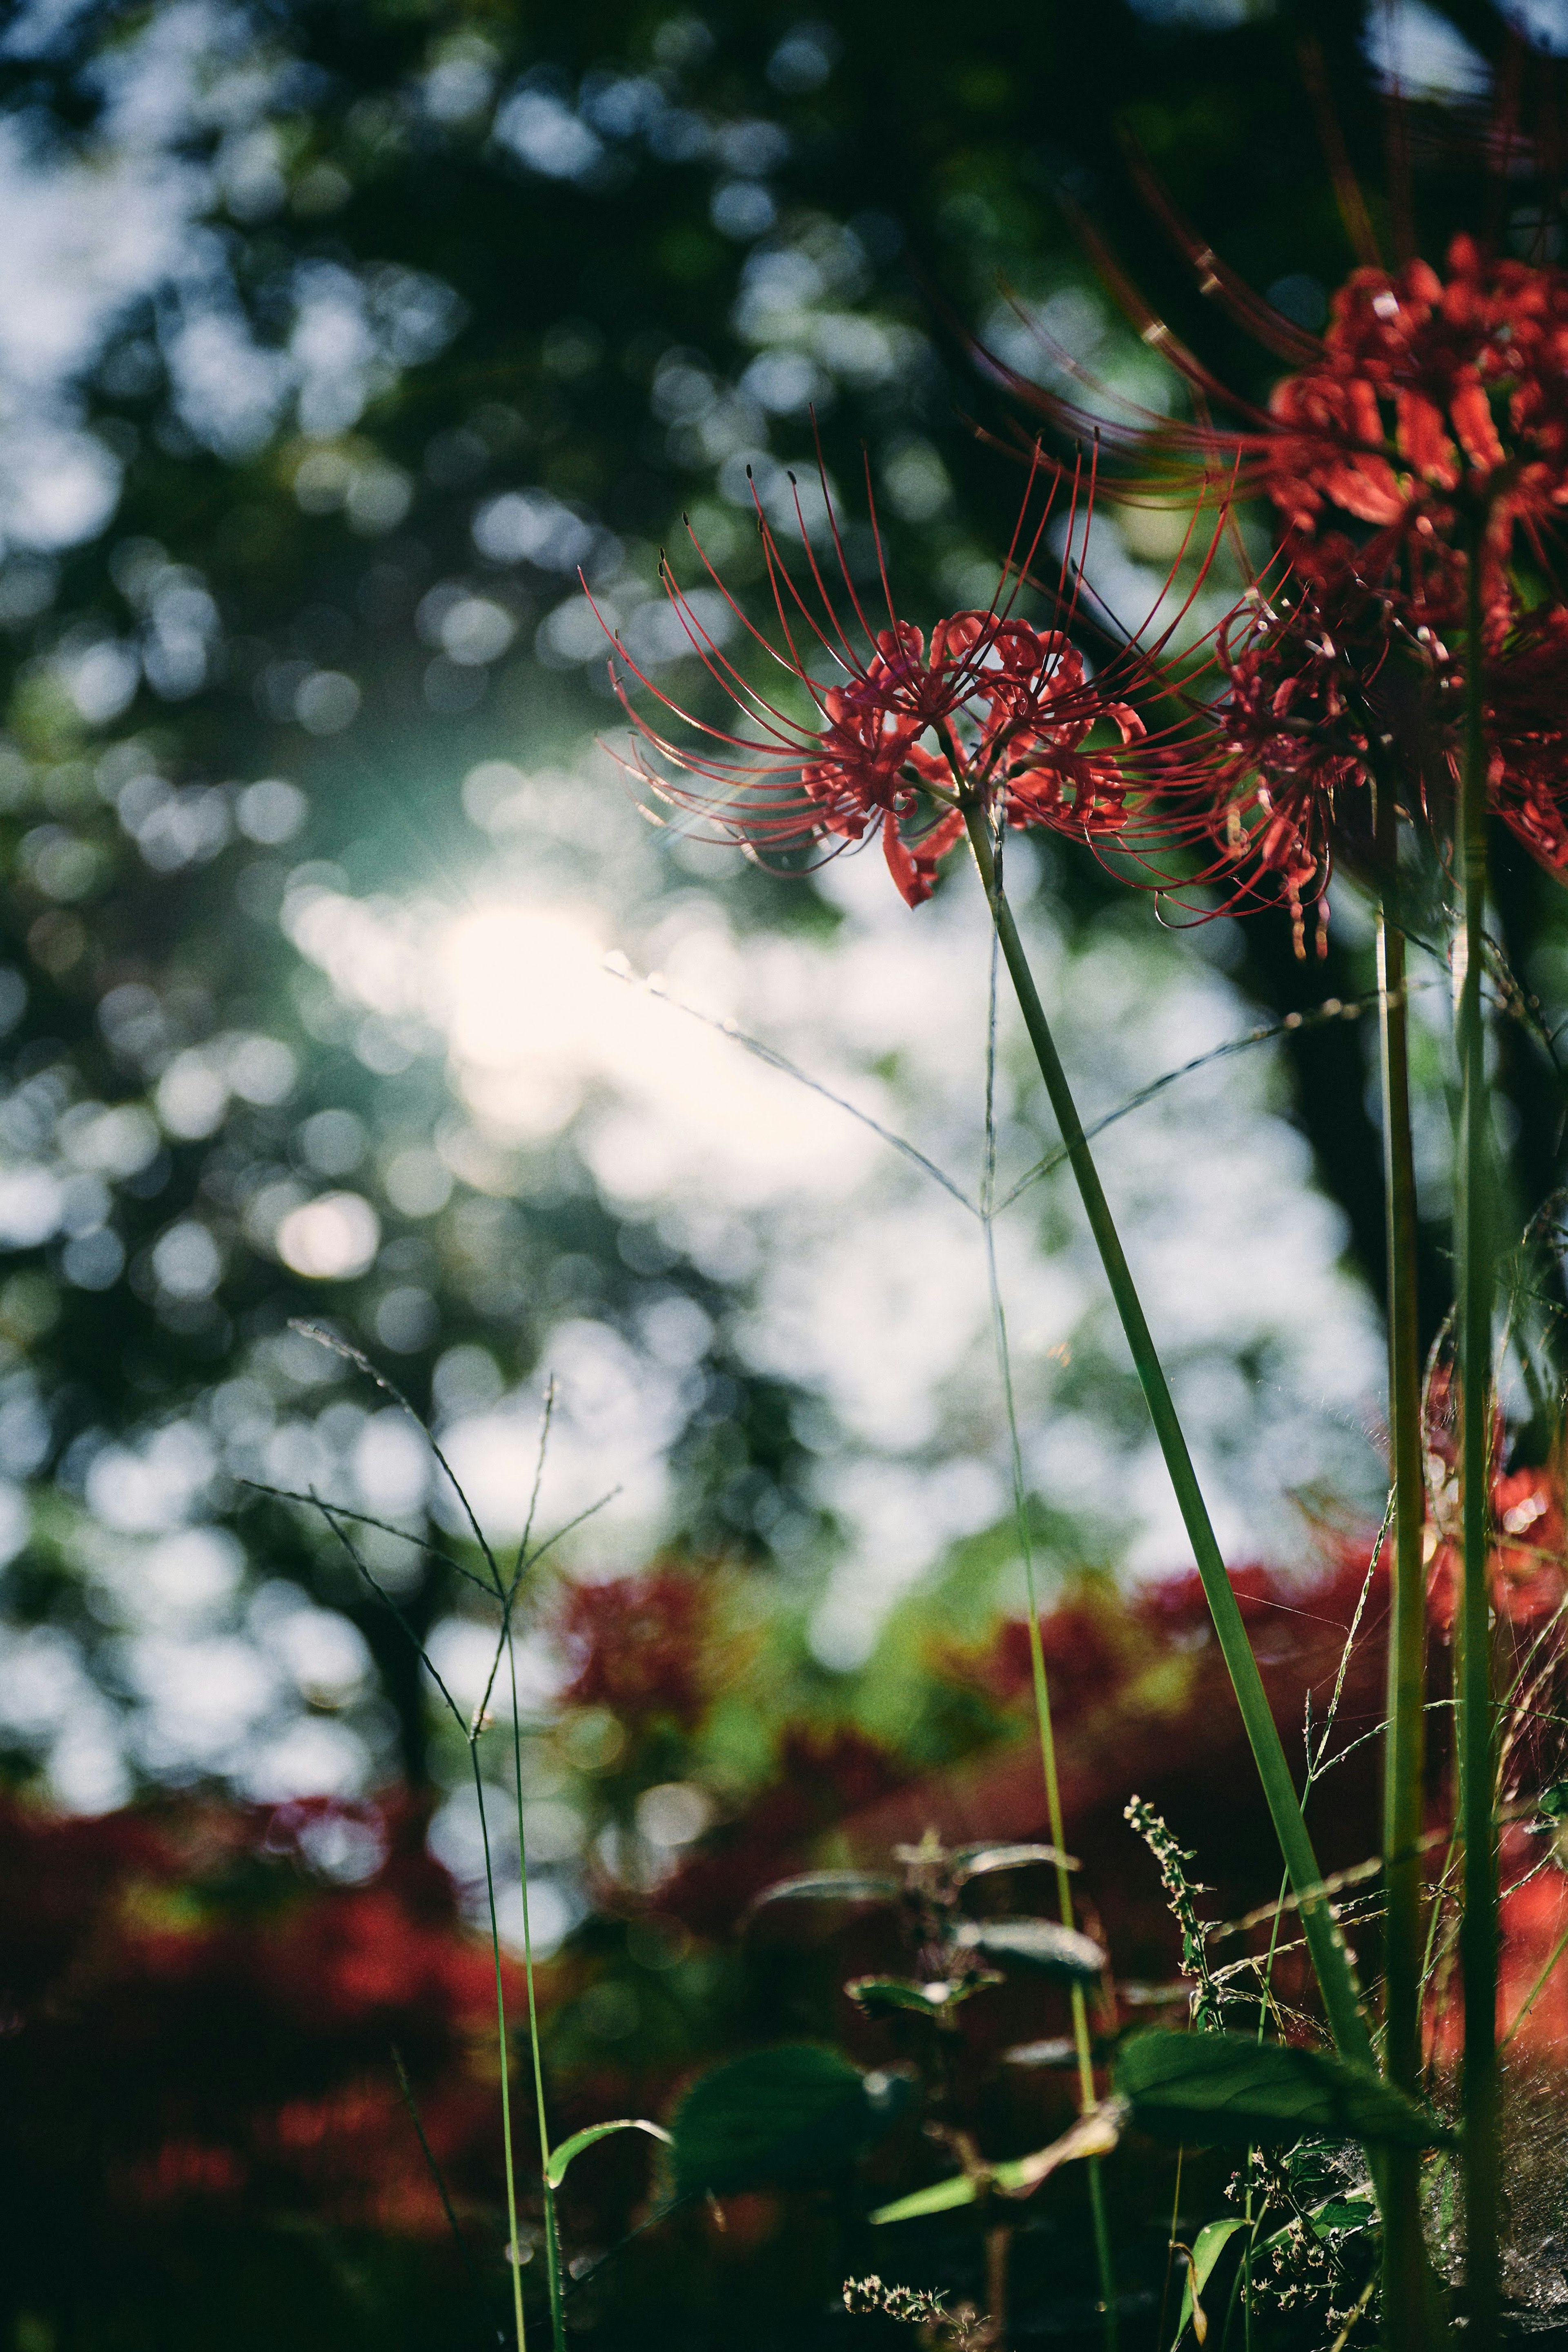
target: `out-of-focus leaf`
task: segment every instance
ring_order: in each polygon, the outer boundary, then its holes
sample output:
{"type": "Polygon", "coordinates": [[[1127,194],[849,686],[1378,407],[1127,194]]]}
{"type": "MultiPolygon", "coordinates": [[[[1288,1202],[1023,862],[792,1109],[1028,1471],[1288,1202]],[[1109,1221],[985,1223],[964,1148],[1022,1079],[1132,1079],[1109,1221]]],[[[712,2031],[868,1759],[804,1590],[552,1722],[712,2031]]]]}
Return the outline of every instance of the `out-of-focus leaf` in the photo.
{"type": "Polygon", "coordinates": [[[1113,2069],[1117,2090],[1130,2102],[1137,2126],[1160,2137],[1201,2144],[1239,2142],[1278,2145],[1312,2135],[1414,2147],[1442,2145],[1451,2137],[1429,2113],[1372,2072],[1317,2052],[1237,2034],[1151,2032],[1124,2042],[1113,2069]]]}
{"type": "Polygon", "coordinates": [[[944,2179],[873,2210],[868,2218],[873,2224],[883,2224],[920,2218],[974,2202],[980,2184],[971,2176],[958,2175],[944,2179]]]}
{"type": "Polygon", "coordinates": [[[1052,1864],[1077,1871],[1081,1866],[1078,1861],[1050,1843],[1014,1843],[970,1845],[955,1850],[955,1875],[963,1880],[1035,1864],[1052,1864]]]}
{"type": "Polygon", "coordinates": [[[901,1890],[896,1880],[888,1875],[843,1869],[817,1871],[790,1877],[766,1887],[752,1899],[751,1909],[779,1901],[882,1902],[896,1899],[901,1890]]]}
{"type": "Polygon", "coordinates": [[[1200,2300],[1219,2257],[1233,2234],[1249,2226],[1242,2217],[1232,2217],[1207,2224],[1198,2234],[1187,2258],[1187,2271],[1175,2345],[1178,2346],[1190,2323],[1198,2345],[1206,2343],[1209,2326],[1200,2300]]]}
{"type": "Polygon", "coordinates": [[[979,2172],[951,2177],[873,2210],[868,2218],[875,2225],[919,2218],[974,2202],[987,2186],[1009,2198],[1027,2197],[1063,2163],[1111,2152],[1116,2144],[1126,2110],[1122,2100],[1111,2100],[1087,2110],[1055,2143],[1028,2156],[985,2168],[979,2172]]]}
{"type": "Polygon", "coordinates": [[[896,2009],[931,2016],[941,2012],[1004,1980],[996,1971],[986,1971],[965,1981],[940,1980],[924,1983],[909,1979],[864,1977],[849,1981],[843,1990],[868,2015],[896,2009]]]}
{"type": "Polygon", "coordinates": [[[1130,2008],[1155,2009],[1170,2007],[1189,2002],[1194,1990],[1191,1983],[1184,1980],[1158,1983],[1136,1980],[1119,1980],[1116,1988],[1119,2000],[1130,2008]]]}
{"type": "Polygon", "coordinates": [[[1051,2037],[1011,2046],[1002,2053],[1003,2063],[1028,2068],[1067,2068],[1076,2064],[1076,2043],[1070,2037],[1051,2037]]]}
{"type": "Polygon", "coordinates": [[[661,2126],[643,2118],[624,2118],[602,2123],[584,2128],[563,2142],[551,2152],[547,2176],[552,2189],[560,2186],[573,2159],[587,2147],[612,2134],[630,2130],[643,2132],[668,2145],[672,2136],[661,2126]]]}
{"type": "Polygon", "coordinates": [[[956,1930],[956,1942],[1000,1964],[1041,1972],[1059,1979],[1081,1981],[1097,1979],[1105,1965],[1106,1954],[1090,1937],[1055,1922],[1040,1919],[1011,1919],[991,1922],[966,1921],[956,1930]]]}
{"type": "Polygon", "coordinates": [[[899,2074],[863,2074],[841,2052],[814,2043],[792,2043],[748,2053],[698,2078],[682,2099],[671,2121],[675,2194],[709,2191],[722,2194],[834,2170],[891,2126],[908,2101],[911,2085],[899,2074]]]}

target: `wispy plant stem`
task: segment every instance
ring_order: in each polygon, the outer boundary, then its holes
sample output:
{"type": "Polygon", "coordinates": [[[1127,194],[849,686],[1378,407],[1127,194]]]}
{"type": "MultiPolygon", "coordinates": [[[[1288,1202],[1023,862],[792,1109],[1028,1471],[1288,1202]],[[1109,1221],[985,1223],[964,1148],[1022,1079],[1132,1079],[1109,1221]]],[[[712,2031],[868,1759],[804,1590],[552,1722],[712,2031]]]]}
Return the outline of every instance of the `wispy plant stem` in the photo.
{"type": "MultiPolygon", "coordinates": [[[[1058,1857],[1055,1869],[1059,1914],[1063,1926],[1071,1929],[1075,1920],[1058,1762],[1042,1640],[1033,1549],[1006,1318],[996,1260],[994,1214],[995,1173],[996,943],[993,939],[988,1002],[986,1106],[986,1161],[982,1188],[982,1214],[993,1328],[1007,1421],[1016,1520],[1025,1576],[1032,1685],[1051,1838],[1058,1857]]],[[[1115,2274],[1100,2158],[1088,2159],[1088,2181],[1105,2352],[1117,2352],[1119,2331],[1115,2274]]],[[[1095,2103],[1093,2059],[1083,1987],[1073,1982],[1071,2000],[1081,2112],[1087,2112],[1095,2103]]]]}
{"type": "Polygon", "coordinates": [[[529,2039],[535,2092],[553,2352],[564,2352],[566,2344],[560,2243],[550,2173],[550,2148],[545,2095],[531,1932],[524,1805],[520,1715],[513,1632],[508,1617],[506,1634],[509,1669],[524,1952],[529,2039]]]}
{"type": "MultiPolygon", "coordinates": [[[[1425,1747],[1426,1598],[1423,1551],[1425,1507],[1416,1265],[1416,1205],[1410,1116],[1405,939],[1394,916],[1396,825],[1392,795],[1379,780],[1377,820],[1385,865],[1377,932],[1386,1234],[1390,1446],[1394,1511],[1384,1791],[1385,1970],[1385,2068],[1391,2081],[1413,2095],[1419,2092],[1423,1906],[1421,1847],[1425,1747]]],[[[1382,2324],[1392,2352],[1419,2352],[1427,2340],[1428,2276],[1421,2229],[1419,2152],[1390,2148],[1385,2158],[1382,2324]]]]}
{"type": "Polygon", "coordinates": [[[1491,1437],[1491,1364],[1494,1286],[1482,986],[1487,866],[1480,524],[1472,524],[1468,557],[1465,719],[1458,839],[1462,908],[1457,1037],[1460,1081],[1460,1128],[1457,1193],[1463,1590],[1458,1621],[1457,1718],[1459,1828],[1464,1848],[1460,1962],[1464,2002],[1463,2135],[1468,2341],[1480,2348],[1497,2341],[1499,2282],[1498,1904],[1488,1562],[1491,1437]]]}
{"type": "Polygon", "coordinates": [[[517,2352],[527,2352],[522,2284],[522,2251],[519,2241],[509,2090],[510,2049],[507,2035],[501,1952],[496,1902],[495,1885],[483,1781],[478,1760],[476,1738],[470,1738],[469,1751],[481,1829],[489,1923],[495,1971],[509,2263],[511,2268],[515,2325],[517,2352]]]}
{"type": "Polygon", "coordinates": [[[1301,1906],[1303,1926],[1335,2044],[1345,2057],[1370,2064],[1373,2052],[1348,1953],[1336,1927],[1283,1749],[1168,1387],[1010,908],[996,874],[988,819],[982,807],[971,797],[965,809],[969,839],[992,913],[998,940],[1139,1378],[1207,1600],[1213,1622],[1259,1770],[1281,1853],[1301,1906]]]}

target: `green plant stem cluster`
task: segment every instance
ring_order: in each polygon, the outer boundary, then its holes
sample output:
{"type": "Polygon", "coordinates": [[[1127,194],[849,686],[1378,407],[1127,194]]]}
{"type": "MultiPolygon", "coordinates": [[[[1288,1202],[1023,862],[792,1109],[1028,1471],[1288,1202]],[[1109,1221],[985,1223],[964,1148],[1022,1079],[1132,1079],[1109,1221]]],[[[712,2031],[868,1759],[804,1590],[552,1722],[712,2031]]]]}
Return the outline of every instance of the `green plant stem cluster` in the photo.
{"type": "MultiPolygon", "coordinates": [[[[1480,520],[1468,547],[1466,703],[1458,839],[1461,919],[1455,951],[1460,1104],[1456,1222],[1464,1573],[1457,1638],[1456,1703],[1463,1905],[1459,1938],[1464,2002],[1463,2151],[1468,2341],[1483,2347],[1496,2341],[1499,2306],[1498,1891],[1488,1556],[1491,1464],[1493,1276],[1488,1097],[1482,1001],[1487,875],[1480,520]]],[[[1384,879],[1377,933],[1388,1270],[1389,1389],[1395,1530],[1385,1769],[1385,1986],[1381,2058],[1390,2084],[1411,2095],[1419,2087],[1424,1890],[1422,1870],[1426,1619],[1422,1412],[1416,1271],[1416,1211],[1410,1112],[1405,944],[1395,905],[1398,854],[1394,792],[1382,778],[1377,826],[1384,879]]],[[[1371,2067],[1375,2048],[1347,1949],[1333,1916],[1298,1796],[1155,1343],[1002,882],[994,818],[981,792],[960,786],[959,799],[993,925],[1122,1325],[1187,1533],[1298,1905],[1331,2032],[1343,2058],[1371,2067]]],[[[1384,2227],[1384,2328],[1389,2346],[1416,2352],[1440,2323],[1421,2230],[1419,2151],[1386,2149],[1373,2160],[1384,2227]]],[[[1053,1788],[1054,1762],[1031,1585],[1031,1650],[1048,1791],[1053,1788]]],[[[1207,1961],[1196,1979],[1203,2004],[1207,1961]]]]}

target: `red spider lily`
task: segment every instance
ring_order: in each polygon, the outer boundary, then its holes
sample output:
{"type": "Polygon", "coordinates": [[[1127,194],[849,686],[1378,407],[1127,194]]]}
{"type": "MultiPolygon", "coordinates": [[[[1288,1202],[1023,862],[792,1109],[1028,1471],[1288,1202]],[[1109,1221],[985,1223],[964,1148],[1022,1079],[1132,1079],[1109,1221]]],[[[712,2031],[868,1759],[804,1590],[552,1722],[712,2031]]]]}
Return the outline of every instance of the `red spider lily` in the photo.
{"type": "Polygon", "coordinates": [[[1555,266],[1485,256],[1471,236],[1458,236],[1450,244],[1446,279],[1423,260],[1413,260],[1396,275],[1375,268],[1357,269],[1336,296],[1321,362],[1281,382],[1270,404],[1277,431],[1265,447],[1260,482],[1293,530],[1311,536],[1326,505],[1360,520],[1381,532],[1389,561],[1407,548],[1413,573],[1422,572],[1427,551],[1453,542],[1461,499],[1486,523],[1486,602],[1495,627],[1507,610],[1504,569],[1520,530],[1539,563],[1547,562],[1542,529],[1568,508],[1568,272],[1555,266]]]}
{"type": "Polygon", "coordinates": [[[1242,636],[1230,620],[1218,632],[1218,660],[1228,683],[1214,713],[1218,754],[1204,782],[1200,823],[1220,841],[1228,911],[1278,896],[1290,910],[1298,953],[1303,951],[1306,907],[1317,906],[1319,951],[1326,948],[1326,892],[1336,857],[1366,858],[1375,827],[1374,737],[1382,730],[1372,699],[1389,649],[1393,618],[1387,599],[1365,583],[1348,547],[1320,580],[1295,583],[1295,603],[1278,610],[1255,600],[1242,636]]]}
{"type": "Polygon", "coordinates": [[[1228,390],[1153,310],[1097,233],[1081,221],[1080,231],[1106,283],[1146,344],[1162,352],[1195,394],[1196,417],[1172,419],[1113,394],[1035,327],[1058,372],[1084,389],[1094,406],[1044,391],[982,349],[982,362],[1017,397],[1079,437],[1091,429],[1138,460],[1139,471],[1104,481],[1107,495],[1166,499],[1210,488],[1220,472],[1234,468],[1235,496],[1266,495],[1287,525],[1291,561],[1311,569],[1311,545],[1331,509],[1372,528],[1359,558],[1369,579],[1402,570],[1413,622],[1451,614],[1461,508],[1486,520],[1489,609],[1501,610],[1503,567],[1521,531],[1538,562],[1547,564],[1546,528],[1568,508],[1568,268],[1487,254],[1467,235],[1451,241],[1446,278],[1424,260],[1356,269],[1333,299],[1330,324],[1321,340],[1308,335],[1252,293],[1196,237],[1145,172],[1145,187],[1212,292],[1255,339],[1293,363],[1263,410],[1228,390]]]}
{"type": "MultiPolygon", "coordinates": [[[[797,584],[758,499],[758,515],[779,641],[751,624],[693,537],[699,558],[746,635],[792,679],[810,715],[803,718],[765,697],[722,651],[665,563],[662,581],[693,651],[740,714],[736,731],[708,723],[669,698],[616,646],[630,672],[691,734],[677,741],[637,712],[612,663],[615,687],[639,739],[625,764],[667,805],[703,815],[750,852],[856,843],[876,834],[897,887],[912,908],[930,897],[941,859],[964,834],[966,807],[979,807],[1012,826],[1039,826],[1081,840],[1128,845],[1129,793],[1136,782],[1173,782],[1172,743],[1150,737],[1127,695],[1154,679],[1155,665],[1202,585],[1213,547],[1181,609],[1151,649],[1133,641],[1094,678],[1064,627],[1038,628],[1014,613],[1050,517],[1051,499],[1030,527],[1033,472],[990,606],[939,620],[928,636],[895,613],[872,501],[872,522],[888,625],[873,627],[853,581],[823,474],[823,500],[841,589],[835,602],[795,500],[810,593],[797,584]]],[[[1074,544],[1089,525],[1079,520],[1076,478],[1056,600],[1071,624],[1078,598],[1066,593],[1074,544]]]]}

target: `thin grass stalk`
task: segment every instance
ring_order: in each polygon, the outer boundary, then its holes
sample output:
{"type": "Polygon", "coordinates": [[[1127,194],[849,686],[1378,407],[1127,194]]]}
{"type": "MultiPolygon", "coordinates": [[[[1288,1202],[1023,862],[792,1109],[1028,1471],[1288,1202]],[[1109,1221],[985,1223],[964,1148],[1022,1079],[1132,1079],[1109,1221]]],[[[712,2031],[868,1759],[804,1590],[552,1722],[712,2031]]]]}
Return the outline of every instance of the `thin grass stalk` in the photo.
{"type": "Polygon", "coordinates": [[[1473,524],[1468,553],[1465,723],[1458,828],[1463,968],[1456,1015],[1460,1083],[1460,1132],[1457,1183],[1463,1569],[1456,1688],[1459,1829],[1465,1849],[1459,1948],[1464,2018],[1462,2106],[1468,2343],[1484,2348],[1497,2342],[1499,2310],[1498,1895],[1488,1565],[1491,1436],[1492,1326],[1494,1300],[1482,982],[1487,869],[1480,525],[1473,524]]]}
{"type": "MultiPolygon", "coordinates": [[[[1070,1930],[1075,1921],[1057,1755],[1040,1625],[1040,1615],[1007,1325],[996,1260],[994,1219],[997,944],[994,934],[989,974],[986,1102],[986,1159],[982,1192],[982,1213],[991,1316],[1008,1428],[1016,1521],[1025,1575],[1032,1686],[1047,1805],[1049,1834],[1057,1854],[1055,1872],[1059,1916],[1070,1930]]],[[[1107,2352],[1117,2352],[1119,2335],[1114,2264],[1100,2157],[1088,2159],[1088,2186],[1099,2284],[1103,2342],[1107,2352]]],[[[1096,2103],[1092,2052],[1083,1989],[1074,1981],[1070,1993],[1081,2112],[1085,2113],[1096,2103]]]]}
{"type": "MultiPolygon", "coordinates": [[[[1391,1620],[1388,1643],[1383,1840],[1385,1902],[1384,2064],[1390,2080],[1414,2096],[1419,2091],[1423,1906],[1421,1847],[1425,1749],[1426,1591],[1423,1550],[1425,1500],[1416,1276],[1416,1207],[1410,1114],[1405,940],[1393,916],[1394,811],[1390,793],[1380,788],[1378,814],[1386,863],[1377,935],[1386,1231],[1390,1444],[1394,1493],[1391,1620]]],[[[1428,2278],[1421,2224],[1419,2151],[1390,2149],[1385,2160],[1382,2326],[1392,2352],[1418,2352],[1428,2338],[1428,2278]]]]}
{"type": "Polygon", "coordinates": [[[1373,2064],[1372,2045],[1348,1953],[1337,1930],[1282,1746],[1169,1390],[1010,908],[997,877],[987,817],[972,797],[965,806],[967,831],[1000,945],[1130,1349],[1180,1510],[1301,1916],[1332,2035],[1343,2057],[1373,2064]]]}
{"type": "Polygon", "coordinates": [[[509,1622],[506,1632],[509,1670],[525,1969],[530,2047],[536,2105],[553,2352],[565,2352],[566,2342],[561,2252],[555,2201],[549,2173],[551,2153],[545,2095],[531,1935],[524,1806],[520,1718],[514,1638],[509,1622]]]}
{"type": "Polygon", "coordinates": [[[469,1750],[481,1829],[489,1925],[495,1970],[509,2263],[512,2273],[514,2315],[517,2352],[527,2352],[522,2282],[522,2251],[519,2240],[509,2089],[510,2050],[507,2035],[501,1952],[486,1811],[476,1738],[469,1739],[469,1750]]]}

